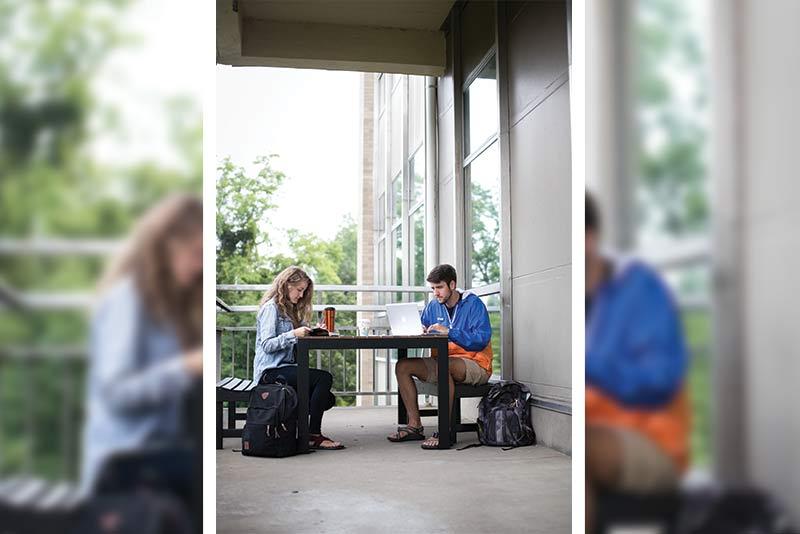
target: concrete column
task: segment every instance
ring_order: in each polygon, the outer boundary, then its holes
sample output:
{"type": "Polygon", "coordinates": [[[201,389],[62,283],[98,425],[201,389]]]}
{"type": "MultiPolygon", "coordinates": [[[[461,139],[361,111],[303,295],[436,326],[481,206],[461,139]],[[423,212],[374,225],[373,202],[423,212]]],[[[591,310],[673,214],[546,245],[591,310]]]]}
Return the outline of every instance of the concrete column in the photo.
{"type": "Polygon", "coordinates": [[[714,136],[718,136],[713,159],[719,208],[714,210],[717,235],[726,238],[715,244],[715,252],[737,268],[716,273],[724,294],[717,300],[716,317],[718,329],[717,351],[715,422],[722,426],[715,434],[720,473],[724,476],[741,469],[748,482],[766,489],[782,504],[790,509],[793,524],[800,525],[800,419],[796,412],[800,374],[800,333],[798,329],[797,297],[800,293],[800,240],[796,232],[800,224],[800,182],[797,178],[797,140],[800,135],[800,106],[796,100],[800,90],[800,35],[794,29],[800,17],[800,3],[793,0],[718,0],[712,9],[715,34],[713,59],[722,77],[713,79],[712,97],[728,107],[714,114],[714,136]],[[724,364],[729,355],[718,351],[727,347],[734,349],[734,376],[724,364]],[[728,403],[726,396],[738,398],[737,403],[728,403]],[[736,310],[723,308],[733,302],[736,310]]]}
{"type": "MultiPolygon", "coordinates": [[[[373,185],[374,183],[373,170],[375,116],[375,102],[374,97],[375,75],[366,72],[362,77],[361,92],[362,108],[362,133],[361,184],[359,191],[359,207],[357,237],[357,285],[374,285],[375,242],[373,185]]],[[[373,376],[373,350],[361,350],[358,357],[359,390],[370,391],[374,389],[373,376]]],[[[370,293],[358,293],[357,304],[375,304],[375,295],[370,293]]],[[[373,405],[374,397],[357,397],[356,406],[373,405]]],[[[373,314],[360,312],[357,316],[357,324],[362,320],[374,321],[373,314]]]]}

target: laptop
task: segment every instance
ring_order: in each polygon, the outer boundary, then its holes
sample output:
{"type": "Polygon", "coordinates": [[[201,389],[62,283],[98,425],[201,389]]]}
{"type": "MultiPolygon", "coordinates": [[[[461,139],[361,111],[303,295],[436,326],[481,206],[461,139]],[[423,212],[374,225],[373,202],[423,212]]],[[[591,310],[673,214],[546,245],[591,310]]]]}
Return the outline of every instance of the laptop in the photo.
{"type": "Polygon", "coordinates": [[[391,335],[399,335],[403,336],[412,335],[421,335],[423,332],[423,326],[420,317],[418,305],[414,303],[396,303],[396,304],[386,304],[387,315],[391,330],[391,335]]]}

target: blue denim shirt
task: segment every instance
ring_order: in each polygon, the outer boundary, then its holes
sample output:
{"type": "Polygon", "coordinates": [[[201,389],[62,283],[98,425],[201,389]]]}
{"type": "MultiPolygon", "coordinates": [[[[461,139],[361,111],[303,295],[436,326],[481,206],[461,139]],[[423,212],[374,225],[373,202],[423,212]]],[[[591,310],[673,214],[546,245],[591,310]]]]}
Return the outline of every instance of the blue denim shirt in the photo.
{"type": "Polygon", "coordinates": [[[153,445],[174,443],[183,435],[182,412],[183,399],[193,380],[183,364],[181,348],[177,336],[171,327],[151,318],[132,278],[126,278],[114,285],[103,297],[95,308],[90,327],[89,362],[87,385],[87,411],[83,443],[82,488],[85,493],[90,490],[105,461],[116,452],[135,450],[153,445]]]}
{"type": "Polygon", "coordinates": [[[256,329],[255,354],[253,368],[253,380],[258,381],[264,370],[273,369],[290,365],[296,365],[293,351],[297,340],[293,332],[294,326],[288,317],[281,315],[276,304],[273,300],[269,300],[258,311],[256,323],[256,329]]]}

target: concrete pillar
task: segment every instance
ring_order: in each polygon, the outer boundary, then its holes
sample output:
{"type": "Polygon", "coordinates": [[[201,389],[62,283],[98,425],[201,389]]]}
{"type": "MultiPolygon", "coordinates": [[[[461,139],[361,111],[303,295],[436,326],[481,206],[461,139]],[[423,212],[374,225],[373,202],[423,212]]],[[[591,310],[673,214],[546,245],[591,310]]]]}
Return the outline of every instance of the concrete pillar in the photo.
{"type": "MultiPolygon", "coordinates": [[[[374,129],[375,125],[374,112],[375,103],[374,99],[375,75],[365,72],[362,76],[361,93],[362,133],[361,184],[359,191],[359,208],[357,238],[357,285],[374,285],[374,258],[375,244],[373,183],[374,129]]],[[[360,350],[358,357],[358,389],[362,391],[370,391],[374,389],[373,376],[373,350],[360,350]]],[[[375,295],[370,293],[358,293],[357,304],[375,304],[375,295]]],[[[356,399],[356,406],[373,405],[374,397],[360,397],[356,399]]],[[[373,314],[360,312],[357,316],[357,325],[364,319],[373,321],[373,314]]]]}
{"type": "Polygon", "coordinates": [[[716,451],[722,476],[741,471],[748,482],[766,489],[790,511],[793,524],[800,525],[800,419],[796,412],[800,374],[800,339],[797,298],[800,293],[800,240],[796,232],[800,224],[800,182],[797,178],[797,140],[800,135],[800,106],[796,100],[800,90],[800,35],[794,29],[800,17],[800,3],[793,0],[717,0],[711,10],[714,33],[713,62],[720,68],[712,79],[712,99],[721,105],[714,113],[714,131],[717,140],[714,151],[715,225],[720,240],[715,243],[715,253],[738,268],[715,273],[725,298],[716,301],[715,316],[718,326],[715,378],[716,451]],[[734,347],[736,375],[732,375],[719,348],[734,347]],[[735,309],[726,306],[733,301],[735,309]]]}

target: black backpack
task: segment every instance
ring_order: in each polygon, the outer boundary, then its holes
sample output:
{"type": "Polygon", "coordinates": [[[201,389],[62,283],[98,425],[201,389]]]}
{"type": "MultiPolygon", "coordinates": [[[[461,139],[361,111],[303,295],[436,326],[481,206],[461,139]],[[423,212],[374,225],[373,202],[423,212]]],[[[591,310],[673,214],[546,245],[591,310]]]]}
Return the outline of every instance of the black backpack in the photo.
{"type": "Polygon", "coordinates": [[[275,383],[259,384],[251,390],[245,426],[242,435],[242,454],[247,456],[284,457],[293,455],[297,453],[297,412],[298,400],[296,392],[291,386],[287,385],[283,377],[278,376],[275,383]]]}
{"type": "Polygon", "coordinates": [[[513,447],[532,445],[536,444],[536,437],[531,421],[529,402],[531,395],[529,389],[524,385],[514,381],[501,381],[493,386],[490,390],[481,400],[478,407],[478,434],[481,444],[490,446],[513,447]]]}

